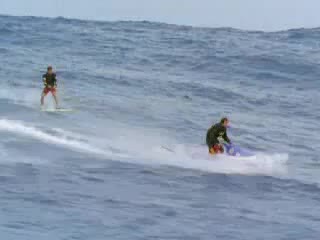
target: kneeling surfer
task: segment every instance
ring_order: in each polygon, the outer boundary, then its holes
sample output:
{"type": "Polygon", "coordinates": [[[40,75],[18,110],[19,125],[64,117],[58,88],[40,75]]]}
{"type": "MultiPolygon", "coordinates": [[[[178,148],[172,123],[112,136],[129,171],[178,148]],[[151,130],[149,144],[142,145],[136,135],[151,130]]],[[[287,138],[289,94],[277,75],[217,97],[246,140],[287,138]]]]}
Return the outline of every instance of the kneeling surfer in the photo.
{"type": "Polygon", "coordinates": [[[221,138],[228,143],[231,144],[231,142],[227,135],[227,128],[229,124],[229,122],[228,118],[225,117],[221,119],[220,123],[215,124],[208,129],[206,137],[206,143],[209,149],[209,153],[211,154],[222,153],[224,152],[224,148],[223,147],[220,143],[219,138],[221,138]]]}

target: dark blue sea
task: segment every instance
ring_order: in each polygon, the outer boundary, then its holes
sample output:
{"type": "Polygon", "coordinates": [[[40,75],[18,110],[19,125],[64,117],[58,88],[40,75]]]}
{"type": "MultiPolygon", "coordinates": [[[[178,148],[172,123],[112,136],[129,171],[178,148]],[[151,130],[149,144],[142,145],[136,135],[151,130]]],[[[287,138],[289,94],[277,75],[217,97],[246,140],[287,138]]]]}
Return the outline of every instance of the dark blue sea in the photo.
{"type": "MultiPolygon", "coordinates": [[[[268,240],[319,239],[320,233],[320,122],[320,29],[299,29],[277,32],[246,31],[229,28],[197,28],[148,22],[101,22],[45,18],[0,16],[0,238],[10,240],[70,240],[135,239],[156,240],[252,240],[261,239],[268,240]],[[217,158],[208,155],[205,139],[207,129],[225,115],[230,118],[231,126],[228,133],[233,142],[255,152],[256,159],[230,159],[224,156],[217,158]],[[71,112],[40,112],[40,95],[43,87],[42,78],[48,64],[53,66],[58,78],[58,93],[62,107],[75,110],[71,112]]],[[[52,97],[48,94],[45,104],[47,109],[54,108],[52,97]]]]}

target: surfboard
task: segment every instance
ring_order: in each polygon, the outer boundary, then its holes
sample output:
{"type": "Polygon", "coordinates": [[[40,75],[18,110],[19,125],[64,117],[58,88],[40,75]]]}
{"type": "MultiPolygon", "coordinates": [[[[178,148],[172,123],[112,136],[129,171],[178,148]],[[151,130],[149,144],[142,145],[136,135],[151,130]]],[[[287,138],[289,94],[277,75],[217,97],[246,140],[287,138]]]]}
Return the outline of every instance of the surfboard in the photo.
{"type": "Polygon", "coordinates": [[[73,112],[76,110],[72,109],[63,108],[60,108],[56,109],[41,109],[41,111],[48,112],[73,112]]]}

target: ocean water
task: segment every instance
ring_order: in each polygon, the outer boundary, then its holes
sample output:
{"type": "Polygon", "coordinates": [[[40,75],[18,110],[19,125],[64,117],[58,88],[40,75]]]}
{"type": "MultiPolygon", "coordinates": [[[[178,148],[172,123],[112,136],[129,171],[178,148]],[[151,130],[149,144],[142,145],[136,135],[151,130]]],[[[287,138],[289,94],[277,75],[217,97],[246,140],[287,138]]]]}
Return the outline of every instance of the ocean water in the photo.
{"type": "MultiPolygon", "coordinates": [[[[147,22],[91,22],[75,20],[0,16],[0,239],[53,239],[149,239],[208,239],[245,240],[262,239],[320,239],[320,183],[319,158],[320,150],[319,124],[320,29],[300,29],[278,32],[250,32],[227,28],[216,29],[188,27],[147,22]],[[231,160],[225,157],[214,159],[208,155],[204,144],[207,128],[224,116],[228,116],[233,124],[228,134],[234,142],[257,153],[257,159],[231,160]],[[41,112],[39,107],[42,84],[41,77],[48,65],[53,65],[57,74],[61,106],[74,109],[74,112],[41,112]]],[[[52,97],[46,97],[46,108],[53,108],[52,97]]]]}

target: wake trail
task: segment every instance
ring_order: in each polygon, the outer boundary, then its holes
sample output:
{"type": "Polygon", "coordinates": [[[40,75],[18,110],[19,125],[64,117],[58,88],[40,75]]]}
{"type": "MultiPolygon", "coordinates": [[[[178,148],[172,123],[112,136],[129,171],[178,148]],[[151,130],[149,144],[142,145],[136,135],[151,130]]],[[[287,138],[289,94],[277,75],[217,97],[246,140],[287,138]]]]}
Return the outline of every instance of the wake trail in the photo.
{"type": "Polygon", "coordinates": [[[85,143],[79,141],[73,140],[68,139],[63,137],[51,135],[34,127],[29,126],[25,126],[22,122],[3,119],[0,119],[0,130],[9,132],[14,133],[20,135],[27,136],[40,141],[68,148],[82,152],[96,154],[105,156],[106,152],[100,149],[85,143]]]}
{"type": "Polygon", "coordinates": [[[4,119],[0,119],[0,131],[4,131],[23,136],[29,137],[48,144],[51,144],[82,153],[94,155],[100,159],[117,161],[136,164],[159,166],[163,165],[193,170],[198,170],[208,172],[230,174],[257,175],[281,175],[286,174],[288,155],[284,154],[267,155],[262,153],[257,155],[257,158],[253,160],[251,159],[231,160],[224,156],[219,157],[215,160],[207,154],[207,148],[199,145],[173,144],[167,147],[156,145],[145,139],[142,135],[138,139],[133,136],[126,138],[127,142],[126,149],[121,151],[117,140],[117,136],[110,136],[107,145],[97,147],[97,144],[81,135],[77,134],[58,128],[53,128],[46,131],[32,126],[28,126],[24,122],[4,119]]]}

